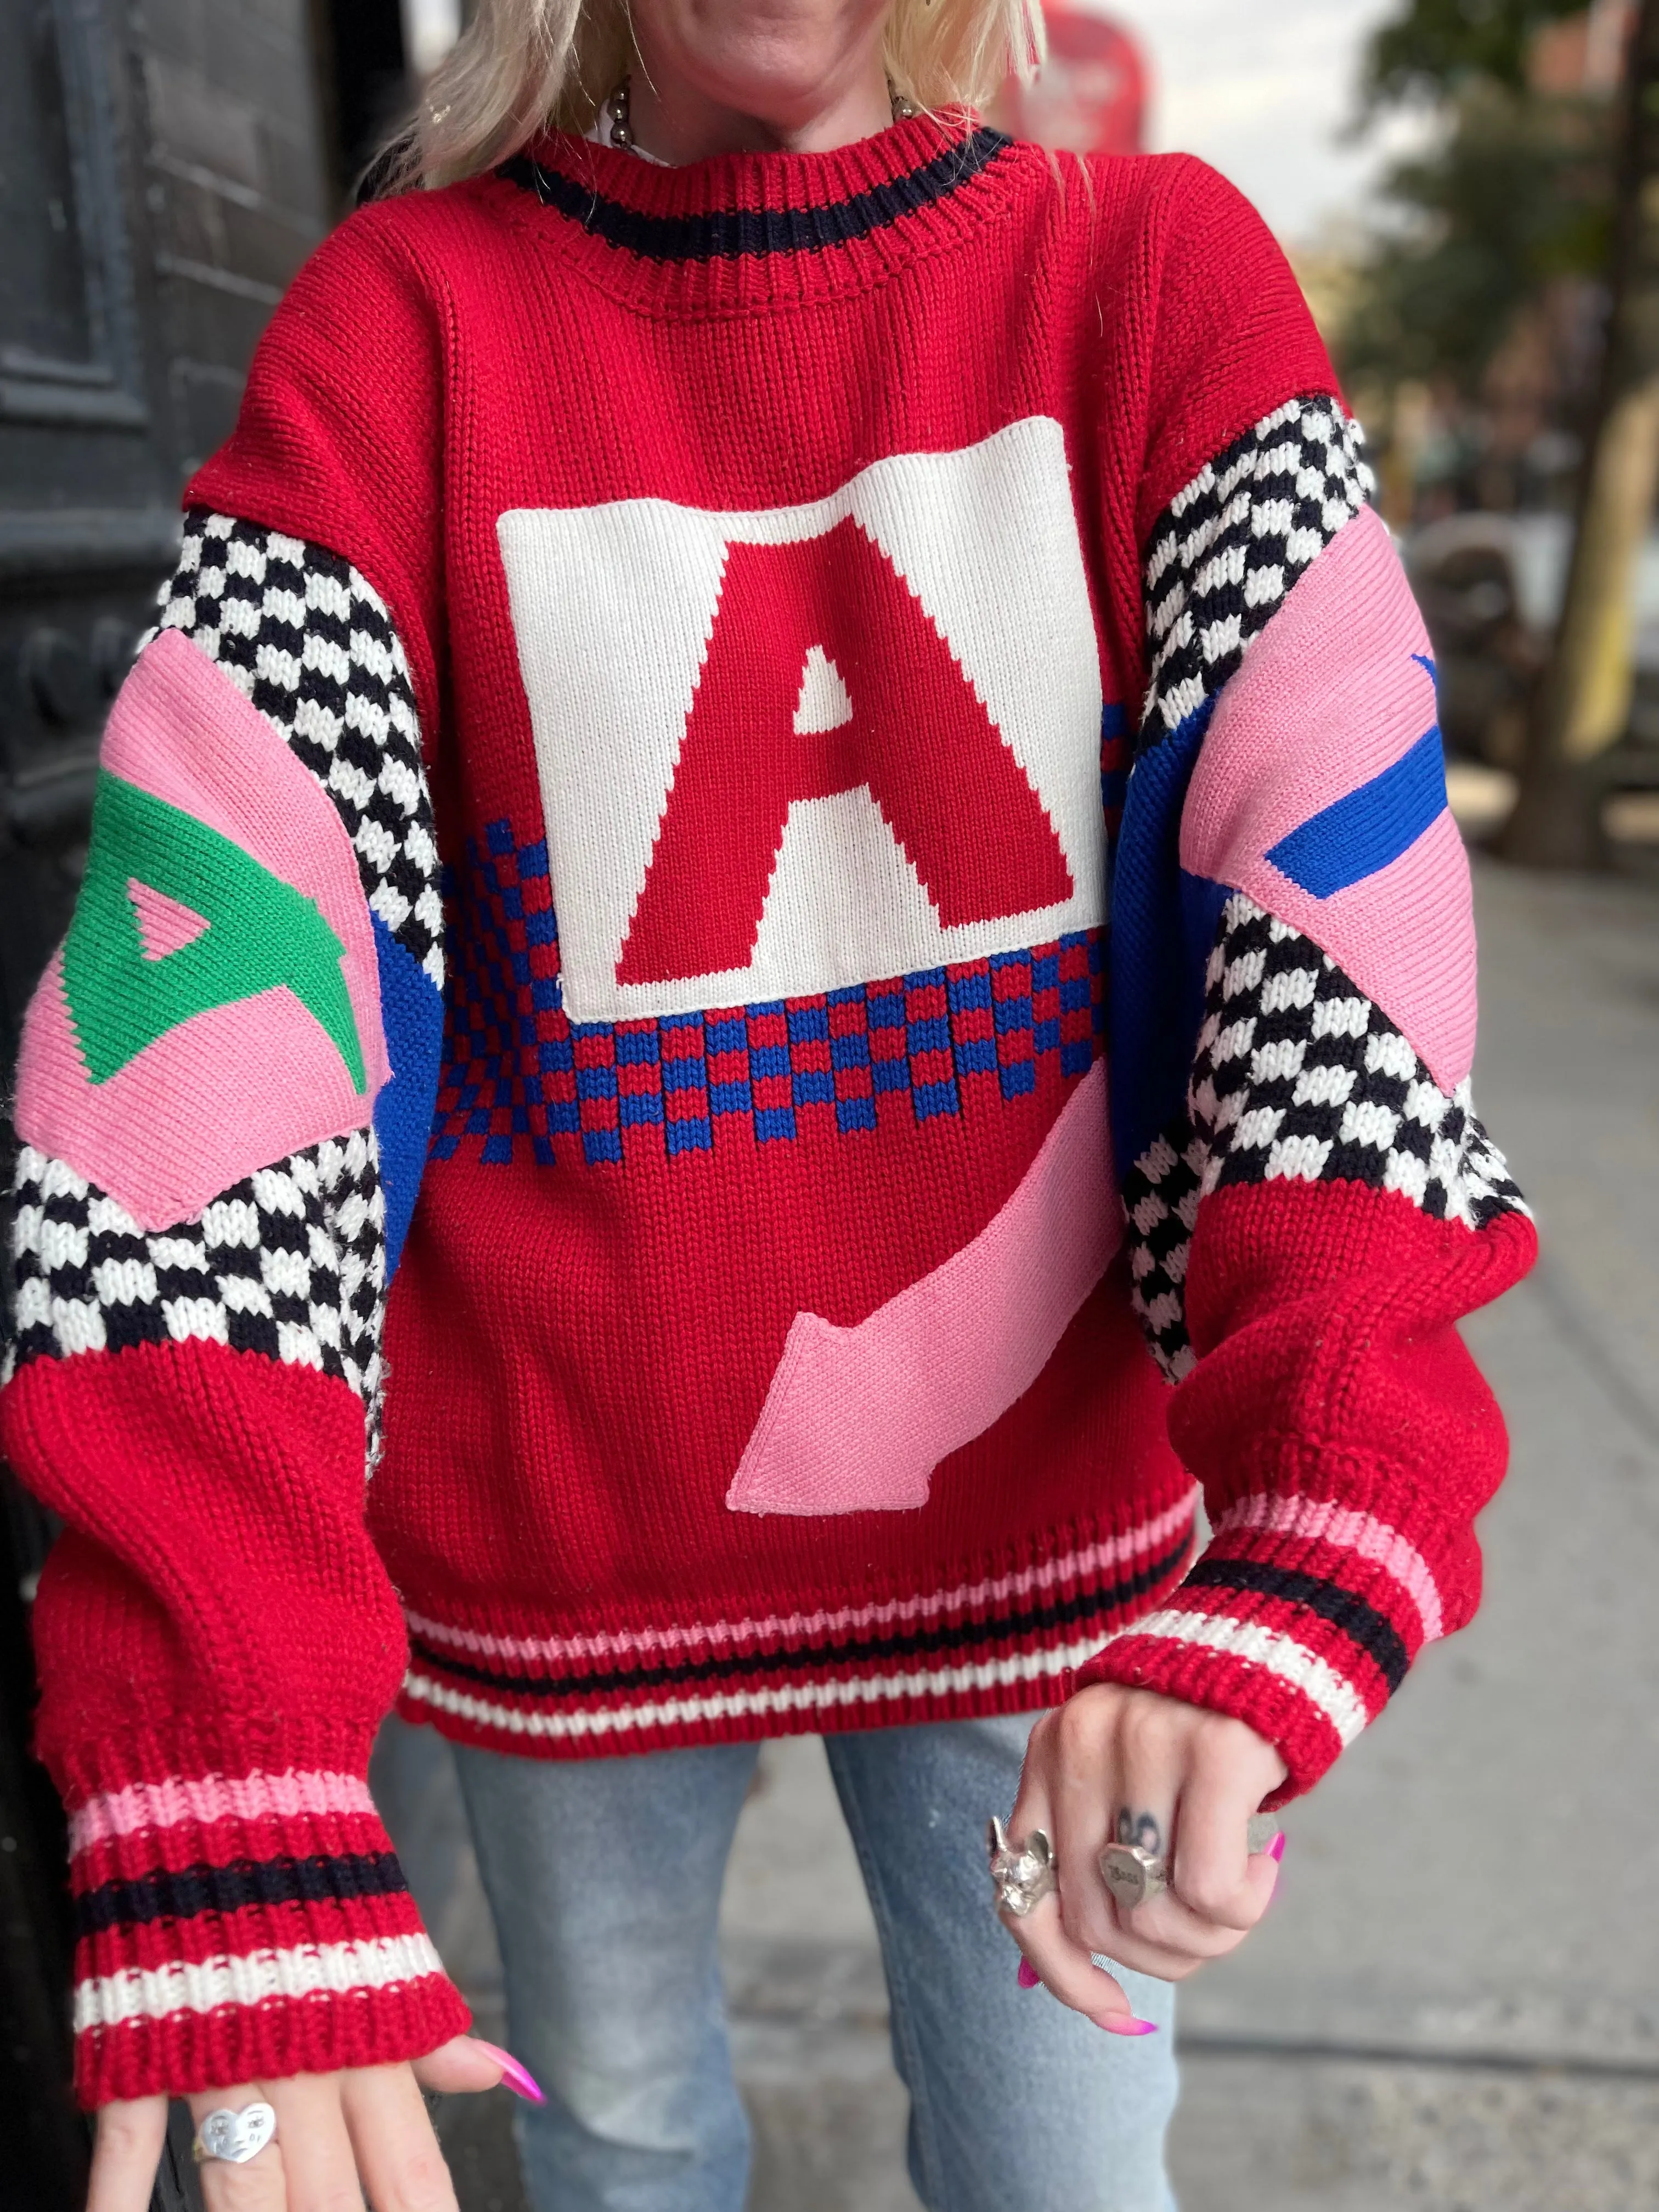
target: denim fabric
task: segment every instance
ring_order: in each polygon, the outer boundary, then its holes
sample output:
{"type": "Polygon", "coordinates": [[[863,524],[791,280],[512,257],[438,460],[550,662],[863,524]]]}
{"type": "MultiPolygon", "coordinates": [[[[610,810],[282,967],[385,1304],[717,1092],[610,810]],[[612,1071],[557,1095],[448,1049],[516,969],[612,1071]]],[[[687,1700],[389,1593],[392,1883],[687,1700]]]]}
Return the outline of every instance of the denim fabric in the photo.
{"type": "MultiPolygon", "coordinates": [[[[459,1747],[458,1768],[505,1963],[510,2045],[549,2094],[546,2106],[518,2116],[526,2184],[534,2212],[742,2212],[749,2166],[749,2130],[732,2080],[716,1954],[721,1878],[757,1750],[747,1743],[579,1762],[536,1761],[459,1747]]],[[[981,1841],[986,1816],[1012,1806],[1030,1719],[996,1719],[831,1735],[825,1747],[877,1919],[890,1996],[895,2060],[911,2095],[910,2173],[920,2198],[936,2212],[1174,2212],[1162,2154],[1175,2094],[1172,1990],[1164,1984],[1124,1973],[1132,2003],[1163,2032],[1139,2041],[1109,2037],[1042,1992],[1018,1988],[1015,1948],[991,1911],[981,1841]]]]}

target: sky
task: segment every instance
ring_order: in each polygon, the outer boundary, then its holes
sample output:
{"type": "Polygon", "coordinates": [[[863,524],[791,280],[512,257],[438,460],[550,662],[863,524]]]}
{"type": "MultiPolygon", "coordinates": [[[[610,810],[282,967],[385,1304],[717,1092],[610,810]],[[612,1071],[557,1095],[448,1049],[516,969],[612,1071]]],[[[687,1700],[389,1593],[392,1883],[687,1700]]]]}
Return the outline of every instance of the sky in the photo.
{"type": "Polygon", "coordinates": [[[1137,33],[1153,65],[1154,88],[1149,143],[1153,149],[1192,150],[1212,162],[1251,198],[1280,238],[1291,245],[1315,242],[1331,219],[1363,209],[1368,181],[1387,150],[1388,141],[1358,147],[1340,143],[1352,116],[1364,46],[1376,24],[1397,12],[1398,0],[1100,0],[1103,9],[1137,33]]]}

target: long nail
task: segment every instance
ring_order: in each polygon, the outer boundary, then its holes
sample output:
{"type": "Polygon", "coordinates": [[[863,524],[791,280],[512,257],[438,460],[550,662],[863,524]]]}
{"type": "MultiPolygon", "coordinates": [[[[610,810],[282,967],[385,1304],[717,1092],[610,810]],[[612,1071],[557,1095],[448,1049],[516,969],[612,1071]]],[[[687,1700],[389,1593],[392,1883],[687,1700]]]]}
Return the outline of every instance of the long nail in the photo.
{"type": "Polygon", "coordinates": [[[1096,2025],[1109,2033],[1128,2037],[1143,2037],[1158,2033],[1158,2023],[1143,2021],[1130,2014],[1110,2014],[1091,2016],[1096,2025]]]}
{"type": "Polygon", "coordinates": [[[1285,1832],[1280,1830],[1267,1847],[1267,1853],[1276,1863],[1282,1862],[1287,1839],[1285,1832]]]}
{"type": "Polygon", "coordinates": [[[1018,1986],[1027,1990],[1041,1986],[1041,1978],[1029,1960],[1022,1955],[1019,1961],[1018,1974],[1018,1986]]]}
{"type": "Polygon", "coordinates": [[[502,2085],[524,2100],[539,2106],[545,2102],[545,2094],[525,2066],[507,2051],[480,2038],[474,2038],[477,2046],[496,2060],[502,2069],[502,2085]]]}

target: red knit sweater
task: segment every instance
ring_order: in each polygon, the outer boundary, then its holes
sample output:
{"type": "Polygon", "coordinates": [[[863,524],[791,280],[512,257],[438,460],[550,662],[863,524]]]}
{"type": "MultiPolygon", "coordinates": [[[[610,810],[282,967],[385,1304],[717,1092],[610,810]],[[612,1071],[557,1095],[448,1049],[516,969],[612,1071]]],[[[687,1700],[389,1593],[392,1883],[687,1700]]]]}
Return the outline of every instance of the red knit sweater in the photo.
{"type": "Polygon", "coordinates": [[[1467,871],[1445,805],[1427,644],[1363,488],[1353,432],[1291,276],[1249,209],[1188,160],[1074,163],[917,119],[829,155],[728,157],[674,172],[554,137],[485,179],[364,210],[319,251],[270,325],[234,439],[194,483],[180,573],[110,723],[85,895],[33,1009],[20,1078],[19,1324],[5,1449],[68,1524],[39,1595],[42,1747],[74,1814],[83,2091],[90,2100],[414,2054],[462,2022],[364,1790],[369,1739],[390,1703],[462,1740],[556,1757],[1031,1708],[1084,1678],[1143,1682],[1249,1720],[1307,1787],[1478,1594],[1472,1518],[1502,1472],[1503,1426],[1452,1326],[1525,1268],[1532,1229],[1468,1103],[1473,1015],[1467,871]],[[1195,1475],[1218,1534],[1190,1574],[1195,1475]]]}

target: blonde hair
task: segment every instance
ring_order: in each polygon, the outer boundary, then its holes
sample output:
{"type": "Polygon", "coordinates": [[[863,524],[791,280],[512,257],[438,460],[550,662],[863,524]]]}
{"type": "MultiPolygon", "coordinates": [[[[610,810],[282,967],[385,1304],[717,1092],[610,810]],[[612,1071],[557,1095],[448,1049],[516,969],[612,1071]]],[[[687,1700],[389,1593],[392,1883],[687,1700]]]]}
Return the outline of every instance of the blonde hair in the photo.
{"type": "MultiPolygon", "coordinates": [[[[633,64],[634,50],[626,0],[477,0],[471,22],[425,86],[418,114],[391,150],[379,179],[384,190],[453,182],[495,167],[549,125],[578,132],[590,129],[602,103],[633,64]]],[[[1028,80],[1046,51],[1041,0],[893,0],[884,46],[887,72],[896,91],[933,114],[982,107],[994,96],[1011,70],[1028,80]]]]}

